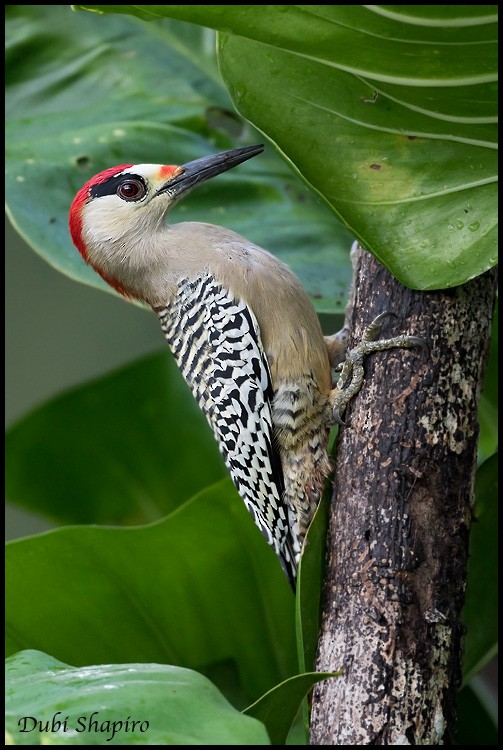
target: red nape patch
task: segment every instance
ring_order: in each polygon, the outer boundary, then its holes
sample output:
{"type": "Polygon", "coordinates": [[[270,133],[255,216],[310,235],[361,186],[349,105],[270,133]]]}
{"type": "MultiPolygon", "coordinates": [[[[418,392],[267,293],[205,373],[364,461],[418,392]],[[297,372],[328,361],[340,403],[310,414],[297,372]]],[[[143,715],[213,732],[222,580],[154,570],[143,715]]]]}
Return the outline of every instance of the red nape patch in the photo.
{"type": "Polygon", "coordinates": [[[91,264],[94,269],[104,280],[108,284],[120,294],[126,298],[130,300],[135,299],[134,295],[131,295],[131,293],[125,289],[119,281],[113,277],[109,276],[104,273],[98,268],[92,264],[91,264]]]}
{"type": "Polygon", "coordinates": [[[87,251],[82,236],[82,210],[89,197],[90,190],[94,185],[103,183],[108,179],[133,166],[130,164],[124,164],[104,170],[93,177],[84,184],[77,193],[71,205],[69,213],[69,229],[74,244],[87,263],[87,251]]]}

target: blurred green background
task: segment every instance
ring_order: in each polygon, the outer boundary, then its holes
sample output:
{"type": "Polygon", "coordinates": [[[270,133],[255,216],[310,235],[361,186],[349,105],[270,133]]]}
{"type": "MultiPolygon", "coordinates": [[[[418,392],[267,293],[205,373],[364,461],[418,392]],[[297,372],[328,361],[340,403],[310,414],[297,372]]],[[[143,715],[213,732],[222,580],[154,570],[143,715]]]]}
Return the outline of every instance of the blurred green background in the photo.
{"type": "MultiPolygon", "coordinates": [[[[6,421],[7,427],[46,400],[72,387],[109,372],[142,356],[163,349],[164,342],[158,322],[154,315],[115,297],[74,281],[52,269],[21,239],[6,218],[6,421]]],[[[52,528],[47,520],[25,512],[7,503],[6,520],[6,539],[12,539],[52,528]]]]}

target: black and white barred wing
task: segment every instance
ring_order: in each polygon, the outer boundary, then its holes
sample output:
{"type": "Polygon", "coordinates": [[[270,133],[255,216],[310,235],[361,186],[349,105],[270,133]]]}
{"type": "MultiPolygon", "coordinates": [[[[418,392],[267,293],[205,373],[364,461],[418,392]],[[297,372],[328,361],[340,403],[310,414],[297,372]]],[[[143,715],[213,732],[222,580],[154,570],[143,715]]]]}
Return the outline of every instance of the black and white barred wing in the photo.
{"type": "Polygon", "coordinates": [[[235,298],[208,274],[193,281],[183,280],[179,283],[177,299],[166,309],[158,310],[162,328],[179,367],[210,424],[217,439],[220,450],[235,485],[257,525],[276,552],[290,581],[295,581],[296,562],[289,531],[287,510],[283,501],[284,485],[280,457],[275,444],[271,413],[272,389],[269,367],[263,351],[257,321],[245,303],[235,298]]]}

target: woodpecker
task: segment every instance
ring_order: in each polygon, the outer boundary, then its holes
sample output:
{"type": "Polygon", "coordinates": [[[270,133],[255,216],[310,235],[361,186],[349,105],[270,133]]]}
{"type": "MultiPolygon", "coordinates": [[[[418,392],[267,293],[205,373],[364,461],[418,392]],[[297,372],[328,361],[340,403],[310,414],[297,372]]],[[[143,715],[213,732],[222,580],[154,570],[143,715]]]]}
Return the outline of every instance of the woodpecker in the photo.
{"type": "Polygon", "coordinates": [[[333,386],[333,370],[345,357],[347,329],[325,338],[311,300],[292,271],[276,257],[231,230],[207,223],[189,222],[169,224],[164,219],[171,208],[195,186],[263,152],[263,145],[236,148],[200,158],[183,165],[124,164],[102,171],[83,185],[73,200],[68,217],[73,242],[85,261],[124,298],[144,302],[157,314],[167,342],[184,377],[211,426],[232,479],[254,521],[276,553],[293,588],[304,539],[331,467],[327,449],[329,428],[336,422],[341,422],[346,405],[362,384],[361,358],[371,350],[422,345],[420,339],[408,335],[376,342],[381,320],[374,321],[360,345],[348,353],[338,384],[333,386]]]}

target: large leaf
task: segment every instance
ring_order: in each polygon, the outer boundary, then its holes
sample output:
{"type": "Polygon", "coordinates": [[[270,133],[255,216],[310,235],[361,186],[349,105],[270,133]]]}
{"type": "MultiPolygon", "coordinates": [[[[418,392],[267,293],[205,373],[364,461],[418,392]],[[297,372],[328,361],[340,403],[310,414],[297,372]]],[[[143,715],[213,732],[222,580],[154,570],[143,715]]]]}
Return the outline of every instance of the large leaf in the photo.
{"type": "MultiPolygon", "coordinates": [[[[236,115],[216,67],[213,32],[172,20],[147,25],[133,18],[105,17],[73,12],[69,6],[9,6],[7,16],[7,135],[6,158],[7,211],[14,225],[34,249],[53,266],[75,279],[111,291],[82,260],[72,244],[67,227],[68,208],[77,190],[93,173],[120,163],[183,163],[211,152],[263,139],[236,115]]],[[[352,237],[320,202],[315,199],[269,146],[265,154],[198,189],[174,211],[172,219],[205,221],[228,226],[283,258],[299,274],[320,311],[342,310],[350,278],[348,253],[352,237]]]]}
{"type": "Polygon", "coordinates": [[[170,16],[219,29],[219,66],[239,112],[271,139],[310,185],[326,200],[354,235],[406,285],[426,290],[461,284],[496,264],[497,192],[497,6],[315,6],[193,6],[76,6],[107,12],[133,13],[147,19],[170,16]]]}
{"type": "Polygon", "coordinates": [[[316,683],[329,677],[337,677],[341,673],[322,673],[312,672],[297,675],[289,679],[272,689],[244,711],[247,715],[255,717],[265,724],[272,744],[277,745],[285,744],[289,732],[301,702],[309,691],[313,688],[316,683]]]}
{"type": "Polygon", "coordinates": [[[64,523],[142,523],[158,519],[210,484],[228,475],[207,422],[182,378],[171,354],[167,352],[149,357],[86,385],[80,386],[40,407],[9,429],[6,438],[6,492],[8,500],[64,523]]]}
{"type": "Polygon", "coordinates": [[[470,535],[470,557],[468,563],[468,572],[465,605],[462,614],[462,619],[467,629],[465,640],[463,667],[465,683],[484,666],[497,652],[498,636],[498,467],[498,455],[496,454],[483,463],[477,472],[475,488],[475,518],[470,535]]]}
{"type": "Polygon", "coordinates": [[[196,496],[161,522],[138,528],[67,527],[7,544],[6,552],[6,655],[22,649],[37,649],[76,666],[104,663],[168,663],[202,671],[219,685],[217,665],[228,664],[236,673],[249,703],[297,671],[294,626],[294,602],[289,585],[274,552],[263,538],[229,480],[224,480],[196,496]]]}
{"type": "Polygon", "coordinates": [[[184,745],[270,745],[265,727],[258,721],[244,715],[232,707],[211,682],[196,672],[172,666],[155,664],[116,664],[73,668],[39,651],[23,651],[7,660],[6,719],[8,744],[79,745],[111,744],[184,745]]]}

